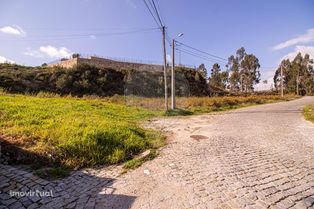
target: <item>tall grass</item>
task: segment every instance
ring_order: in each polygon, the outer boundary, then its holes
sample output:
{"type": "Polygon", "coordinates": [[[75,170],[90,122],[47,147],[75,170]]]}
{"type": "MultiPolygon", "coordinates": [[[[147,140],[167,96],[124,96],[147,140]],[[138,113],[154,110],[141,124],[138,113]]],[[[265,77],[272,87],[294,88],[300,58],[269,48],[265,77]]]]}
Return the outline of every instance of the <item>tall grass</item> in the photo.
{"type": "Polygon", "coordinates": [[[41,98],[32,96],[12,95],[0,95],[0,132],[5,138],[10,139],[11,143],[16,144],[31,152],[48,157],[53,161],[72,167],[81,166],[90,166],[98,164],[108,164],[117,163],[132,158],[132,156],[148,148],[158,147],[162,142],[162,137],[156,132],[149,130],[145,130],[138,125],[138,121],[158,115],[160,113],[137,107],[128,107],[124,105],[115,104],[99,100],[89,100],[85,99],[52,97],[48,98],[41,98]]]}
{"type": "MultiPolygon", "coordinates": [[[[240,96],[235,96],[213,97],[176,97],[176,104],[177,108],[182,109],[186,111],[190,111],[191,114],[196,113],[203,113],[222,110],[231,109],[250,105],[261,104],[269,103],[279,101],[286,101],[291,100],[297,98],[294,94],[288,94],[283,97],[275,95],[262,95],[240,96]]],[[[121,104],[125,104],[130,106],[134,106],[146,108],[153,110],[163,111],[164,107],[164,102],[163,98],[147,98],[132,96],[128,96],[126,97],[117,95],[112,97],[104,97],[100,100],[121,104]]],[[[168,102],[170,105],[170,98],[168,102]]]]}
{"type": "Polygon", "coordinates": [[[305,119],[310,121],[314,123],[314,104],[310,105],[305,106],[303,111],[305,119]]]}

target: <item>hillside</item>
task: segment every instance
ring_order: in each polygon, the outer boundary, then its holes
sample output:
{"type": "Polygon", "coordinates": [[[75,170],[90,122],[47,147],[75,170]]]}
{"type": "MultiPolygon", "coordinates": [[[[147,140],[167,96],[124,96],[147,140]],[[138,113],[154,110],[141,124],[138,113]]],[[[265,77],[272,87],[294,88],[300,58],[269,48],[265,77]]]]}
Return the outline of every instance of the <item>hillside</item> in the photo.
{"type": "MultiPolygon", "coordinates": [[[[100,68],[89,65],[79,65],[69,69],[57,67],[30,67],[6,64],[0,64],[0,86],[9,92],[16,93],[38,93],[39,91],[57,93],[63,95],[70,94],[75,96],[92,95],[104,96],[121,95],[132,95],[148,97],[162,97],[164,93],[163,86],[163,72],[155,72],[131,70],[124,70],[105,68],[100,68]]],[[[178,68],[176,71],[176,78],[177,86],[181,86],[176,90],[177,95],[182,96],[199,96],[208,95],[207,85],[205,79],[195,70],[184,68],[178,68]]],[[[168,73],[168,87],[170,93],[170,73],[168,73]]]]}

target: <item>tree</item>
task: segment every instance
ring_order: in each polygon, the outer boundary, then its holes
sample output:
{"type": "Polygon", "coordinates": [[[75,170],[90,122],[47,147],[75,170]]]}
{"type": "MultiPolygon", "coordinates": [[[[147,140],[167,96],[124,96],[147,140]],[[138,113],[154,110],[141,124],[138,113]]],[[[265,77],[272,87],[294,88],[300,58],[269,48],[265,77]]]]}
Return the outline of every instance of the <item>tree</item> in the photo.
{"type": "Polygon", "coordinates": [[[207,79],[207,70],[204,64],[201,64],[197,69],[197,70],[200,74],[201,75],[202,75],[204,79],[207,79]]]}
{"type": "Polygon", "coordinates": [[[254,90],[254,85],[260,82],[260,73],[258,69],[260,68],[259,60],[258,59],[255,55],[251,54],[247,54],[244,48],[242,47],[236,51],[236,55],[235,56],[233,55],[229,57],[228,62],[228,67],[230,72],[230,76],[229,80],[230,84],[230,90],[233,91],[250,92],[254,90]]]}
{"type": "Polygon", "coordinates": [[[79,58],[80,56],[80,54],[78,53],[73,53],[72,56],[72,58],[79,58]]]}
{"type": "Polygon", "coordinates": [[[225,88],[225,82],[224,84],[225,78],[225,73],[223,72],[221,72],[220,65],[216,63],[215,63],[212,68],[211,71],[211,75],[209,79],[209,83],[211,86],[223,89],[225,88]]]}
{"type": "Polygon", "coordinates": [[[233,91],[238,91],[239,89],[240,78],[239,67],[239,63],[237,58],[232,55],[232,56],[229,57],[228,61],[228,65],[230,73],[230,77],[229,81],[230,85],[230,90],[233,91]]]}
{"type": "MultiPolygon", "coordinates": [[[[285,59],[284,61],[283,59],[276,71],[273,79],[274,81],[274,86],[276,90],[279,90],[281,81],[280,75],[281,77],[281,67],[283,70],[283,86],[285,91],[288,87],[288,80],[290,80],[291,75],[287,74],[287,69],[290,69],[291,67],[291,63],[289,59],[285,59]]],[[[294,86],[293,88],[295,88],[294,86]]]]}
{"type": "Polygon", "coordinates": [[[250,92],[252,92],[254,89],[254,85],[260,82],[260,73],[258,69],[260,68],[259,60],[258,59],[255,55],[251,54],[245,54],[241,62],[241,69],[240,73],[241,85],[241,91],[250,92]]]}
{"type": "Polygon", "coordinates": [[[279,66],[275,73],[274,78],[274,84],[277,91],[280,86],[280,74],[281,66],[283,69],[283,84],[284,90],[288,93],[298,93],[312,95],[314,94],[314,78],[313,61],[308,54],[304,54],[304,58],[301,53],[298,53],[295,58],[291,61],[288,59],[282,61],[279,66]]]}

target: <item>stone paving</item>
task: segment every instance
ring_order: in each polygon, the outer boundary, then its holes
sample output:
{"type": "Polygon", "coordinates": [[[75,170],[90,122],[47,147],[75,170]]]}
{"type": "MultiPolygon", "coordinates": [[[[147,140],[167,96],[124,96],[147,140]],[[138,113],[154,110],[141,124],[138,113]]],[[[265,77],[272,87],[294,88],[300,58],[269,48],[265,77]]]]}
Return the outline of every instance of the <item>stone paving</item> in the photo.
{"type": "Polygon", "coordinates": [[[222,209],[237,208],[314,208],[314,125],[302,118],[302,105],[314,103],[314,97],[306,97],[294,101],[250,107],[228,112],[187,117],[181,117],[153,120],[148,125],[162,129],[169,134],[169,144],[162,149],[159,156],[155,159],[146,163],[139,168],[120,176],[121,167],[117,166],[112,167],[77,171],[67,178],[50,182],[39,178],[20,168],[0,164],[0,208],[149,208],[218,208],[222,209]],[[51,191],[53,197],[24,197],[10,196],[10,191],[31,191],[51,191]]]}

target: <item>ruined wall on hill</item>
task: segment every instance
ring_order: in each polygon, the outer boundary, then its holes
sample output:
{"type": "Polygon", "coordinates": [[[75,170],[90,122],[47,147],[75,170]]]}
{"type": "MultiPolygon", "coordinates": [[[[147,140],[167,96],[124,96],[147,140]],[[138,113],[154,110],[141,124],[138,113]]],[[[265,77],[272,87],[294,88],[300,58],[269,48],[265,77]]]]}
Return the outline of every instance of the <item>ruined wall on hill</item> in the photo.
{"type": "Polygon", "coordinates": [[[117,61],[109,59],[101,58],[93,56],[89,57],[91,58],[73,58],[66,60],[61,61],[57,63],[52,64],[48,65],[51,67],[60,66],[58,67],[68,68],[66,69],[72,68],[76,65],[81,64],[86,64],[94,66],[100,68],[109,68],[119,70],[127,70],[132,69],[140,71],[163,71],[163,66],[161,65],[146,64],[127,62],[117,61]]]}

